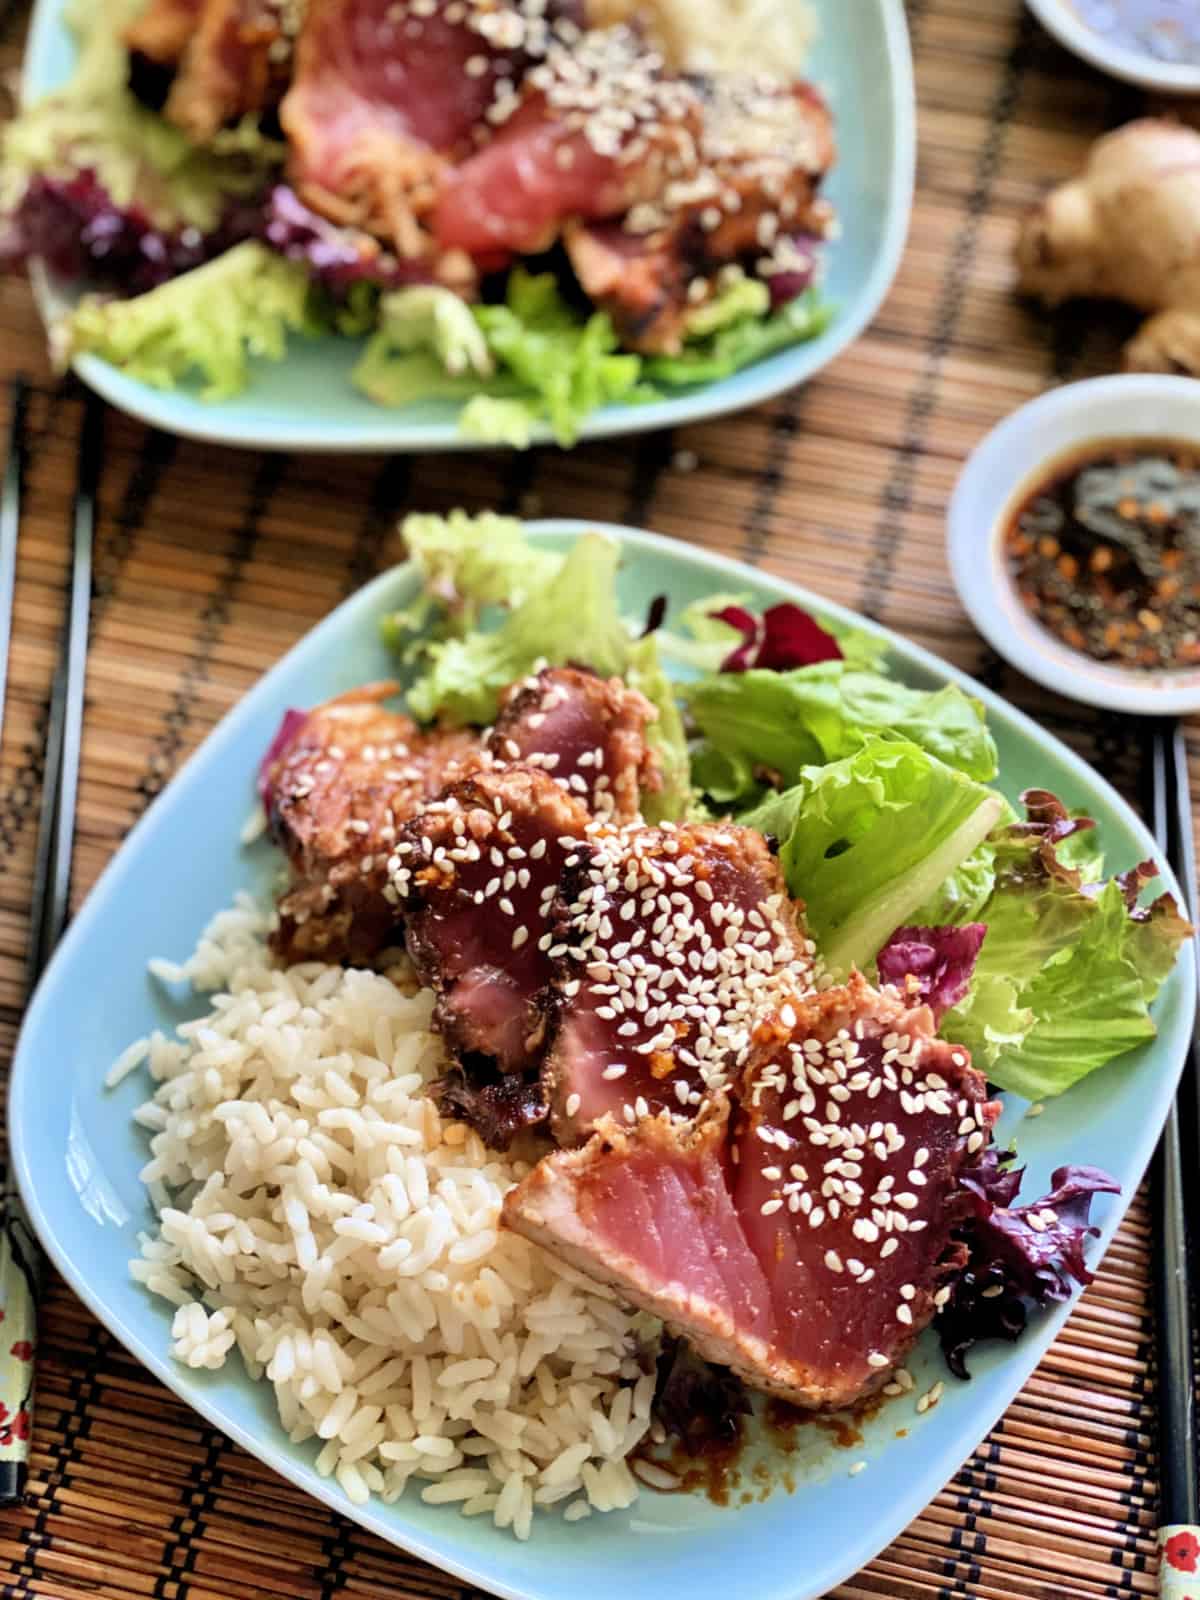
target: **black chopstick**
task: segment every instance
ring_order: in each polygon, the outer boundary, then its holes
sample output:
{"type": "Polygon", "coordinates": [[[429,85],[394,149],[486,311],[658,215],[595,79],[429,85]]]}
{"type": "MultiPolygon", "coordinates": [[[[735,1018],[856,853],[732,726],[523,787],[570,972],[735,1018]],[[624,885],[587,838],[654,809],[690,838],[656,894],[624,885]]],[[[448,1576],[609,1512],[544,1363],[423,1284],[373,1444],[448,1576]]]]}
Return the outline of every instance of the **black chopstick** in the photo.
{"type": "Polygon", "coordinates": [[[3,480],[0,490],[0,736],[3,728],[15,589],[16,557],[20,525],[26,458],[26,429],[29,387],[23,377],[18,377],[12,383],[8,445],[3,480]]]}
{"type": "Polygon", "coordinates": [[[89,395],[81,435],[72,528],[72,570],[65,629],[52,691],[34,880],[34,892],[27,971],[31,990],[43,972],[67,922],[85,690],[96,500],[103,443],[103,404],[89,395]]]}
{"type": "MultiPolygon", "coordinates": [[[[1197,1053],[1194,1037],[1180,1093],[1167,1119],[1152,1170],[1152,1254],[1154,1262],[1159,1435],[1160,1529],[1193,1527],[1200,1522],[1200,1463],[1195,1424],[1194,1322],[1189,1265],[1189,1219],[1189,1192],[1183,1160],[1185,1128],[1192,1134],[1191,1147],[1195,1151],[1194,1096],[1197,1053]]],[[[1149,725],[1147,771],[1150,818],[1156,839],[1178,879],[1192,917],[1197,913],[1195,857],[1186,749],[1180,724],[1166,720],[1149,725]]]]}
{"type": "MultiPolygon", "coordinates": [[[[103,404],[89,394],[80,439],[77,483],[72,524],[71,576],[65,622],[51,696],[35,866],[27,971],[30,992],[40,977],[67,921],[84,704],[96,501],[103,445],[103,404]]],[[[0,1398],[6,1423],[0,1430],[0,1506],[20,1500],[24,1493],[32,1412],[39,1252],[17,1191],[10,1157],[7,1172],[3,1236],[0,1242],[0,1290],[4,1298],[6,1341],[27,1351],[24,1360],[0,1366],[0,1398]]],[[[0,632],[6,657],[11,624],[12,587],[4,579],[10,564],[13,568],[20,522],[22,469],[24,464],[24,393],[14,403],[14,442],[5,476],[0,517],[0,609],[0,632]]]]}

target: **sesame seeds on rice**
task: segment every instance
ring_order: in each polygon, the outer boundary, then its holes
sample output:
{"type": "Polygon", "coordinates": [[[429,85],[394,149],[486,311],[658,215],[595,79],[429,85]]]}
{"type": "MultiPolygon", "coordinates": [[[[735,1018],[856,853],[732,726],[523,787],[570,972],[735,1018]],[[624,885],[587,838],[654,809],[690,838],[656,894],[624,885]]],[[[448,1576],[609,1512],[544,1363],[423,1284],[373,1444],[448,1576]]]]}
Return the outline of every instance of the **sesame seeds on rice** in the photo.
{"type": "Polygon", "coordinates": [[[498,1224],[503,1198],[528,1165],[486,1150],[473,1132],[440,1116],[426,1089],[446,1067],[444,1047],[430,1027],[433,996],[417,990],[404,967],[388,974],[309,963],[283,969],[267,951],[268,917],[245,899],[215,920],[185,964],[155,963],[160,977],[213,992],[209,1014],[133,1046],[117,1061],[110,1082],[146,1064],[157,1089],[135,1117],[150,1136],[151,1157],[141,1173],[159,1217],[131,1269],[136,1279],[174,1306],[171,1354],[193,1369],[217,1369],[237,1350],[252,1376],[272,1383],[281,1422],[294,1442],[316,1441],[316,1466],[355,1502],[397,1499],[411,1482],[427,1502],[452,1504],[528,1538],[539,1510],[557,1507],[570,1519],[630,1505],[639,1490],[626,1458],[650,1428],[656,1324],[636,1317],[607,1290],[498,1224]]]}

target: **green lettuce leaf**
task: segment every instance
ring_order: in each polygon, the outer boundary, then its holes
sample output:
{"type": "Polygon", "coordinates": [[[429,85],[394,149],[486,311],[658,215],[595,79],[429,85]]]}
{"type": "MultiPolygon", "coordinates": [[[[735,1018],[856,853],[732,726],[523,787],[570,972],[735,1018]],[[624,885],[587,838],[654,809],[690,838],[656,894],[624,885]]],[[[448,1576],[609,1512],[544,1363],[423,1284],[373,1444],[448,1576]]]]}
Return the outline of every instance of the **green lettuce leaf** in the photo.
{"type": "Polygon", "coordinates": [[[993,890],[995,882],[995,850],[986,839],[938,888],[935,892],[913,915],[912,924],[923,927],[938,927],[982,920],[982,911],[993,890]]]}
{"type": "Polygon", "coordinates": [[[500,690],[542,664],[582,663],[605,675],[623,674],[629,659],[630,638],[616,607],[615,580],[620,554],[617,543],[594,533],[578,538],[558,569],[510,612],[496,629],[429,641],[420,675],[407,692],[410,706],[420,720],[440,719],[453,724],[487,723],[495,716],[500,690]]]}
{"type": "MultiPolygon", "coordinates": [[[[658,632],[662,654],[675,663],[706,674],[717,674],[726,658],[742,641],[741,631],[720,620],[719,613],[732,606],[756,611],[751,597],[744,593],[726,593],[716,592],[690,604],[658,632]]],[[[820,615],[817,619],[822,627],[837,639],[846,666],[871,671],[880,670],[888,652],[886,640],[820,615]]]]}
{"type": "Polygon", "coordinates": [[[813,291],[799,297],[769,317],[751,315],[719,328],[707,337],[688,343],[678,355],[651,357],[643,363],[646,382],[669,389],[723,380],[746,366],[791,345],[817,337],[829,325],[833,312],[813,291]]]}
{"type": "Polygon", "coordinates": [[[952,684],[934,692],[913,689],[876,672],[858,670],[850,661],[825,662],[783,673],[762,670],[713,674],[684,687],[683,695],[692,718],[705,742],[733,765],[747,763],[776,774],[781,789],[796,783],[804,767],[840,760],[855,751],[871,736],[886,733],[915,742],[941,761],[975,779],[986,782],[997,773],[997,755],[980,705],[952,684]]]}
{"type": "Polygon", "coordinates": [[[647,742],[659,757],[663,787],[643,795],[643,812],[651,821],[678,820],[691,809],[693,797],[684,724],[653,634],[637,639],[619,612],[615,587],[621,547],[600,534],[584,535],[565,555],[528,539],[519,520],[490,513],[472,516],[457,510],[447,516],[411,515],[401,526],[406,545],[422,579],[422,593],[411,606],[384,619],[383,635],[415,675],[407,696],[411,710],[420,720],[484,724],[494,719],[500,691],[543,664],[581,663],[600,673],[618,675],[655,705],[659,716],[647,728],[647,742]]]}
{"type": "Polygon", "coordinates": [[[675,663],[703,673],[717,673],[722,663],[741,641],[741,633],[715,615],[730,606],[748,607],[749,597],[743,593],[714,593],[686,607],[657,632],[661,655],[675,663]]]}
{"type": "Polygon", "coordinates": [[[80,41],[76,71],[63,86],[21,110],[0,132],[0,212],[13,208],[34,174],[65,177],[91,169],[118,207],[140,206],[158,227],[187,225],[210,231],[231,199],[259,192],[268,173],[283,161],[287,147],[264,138],[252,120],[223,134],[213,147],[201,150],[160,116],[142,107],[128,90],[128,53],[122,39],[125,28],[143,7],[144,0],[93,0],[72,6],[69,19],[80,41]]]}
{"type": "MultiPolygon", "coordinates": [[[[405,518],[400,528],[407,552],[420,574],[425,605],[437,608],[448,628],[461,636],[477,625],[482,611],[489,606],[517,607],[562,568],[565,556],[527,539],[521,520],[490,512],[471,515],[458,508],[445,515],[413,513],[405,518]]],[[[385,634],[392,645],[400,643],[406,613],[399,613],[386,625],[385,634]]]]}
{"type": "Polygon", "coordinates": [[[1138,905],[1135,898],[1156,873],[1151,865],[1126,881],[1098,882],[1102,864],[1093,829],[1080,830],[1059,839],[1048,836],[1045,824],[1002,825],[987,843],[993,857],[994,887],[982,906],[949,920],[981,920],[988,928],[968,998],[943,1019],[944,1036],[970,1047],[976,1063],[1001,1087],[1038,1101],[1055,1095],[1156,1032],[1148,1010],[1190,930],[1170,896],[1162,894],[1149,908],[1138,905]]]}
{"type": "Polygon", "coordinates": [[[468,307],[447,290],[414,286],[383,297],[380,324],[353,373],[353,382],[376,403],[395,407],[438,396],[465,402],[459,425],[476,440],[525,448],[530,442],[534,423],[547,421],[560,444],[573,445],[584,417],[605,404],[636,399],[642,364],[639,356],[620,353],[609,317],[598,312],[585,319],[562,297],[552,274],[531,274],[518,266],[509,275],[505,304],[468,307]]]}
{"type": "Polygon", "coordinates": [[[531,445],[536,414],[527,401],[517,398],[507,398],[477,393],[463,408],[459,417],[459,430],[463,436],[488,445],[504,445],[521,451],[531,445]]]}
{"type": "Polygon", "coordinates": [[[583,314],[564,298],[552,273],[532,274],[519,266],[509,274],[504,304],[449,307],[450,291],[413,287],[383,297],[380,324],[353,373],[353,382],[376,403],[396,408],[434,397],[461,401],[460,426],[475,440],[524,448],[531,442],[534,425],[545,422],[563,447],[573,444],[586,417],[603,405],[656,400],[673,387],[713,381],[786,345],[814,336],[826,325],[829,313],[808,297],[768,316],[766,287],[751,279],[732,280],[714,300],[693,312],[694,331],[680,356],[649,359],[621,350],[607,313],[583,314]],[[442,325],[428,321],[431,297],[442,298],[442,325]],[[487,361],[481,362],[479,339],[467,329],[468,319],[485,344],[487,361]]]}
{"type": "Polygon", "coordinates": [[[56,354],[64,365],[79,354],[94,353],[155,388],[172,388],[193,376],[202,380],[204,399],[223,400],[245,388],[250,357],[278,360],[285,355],[288,332],[315,332],[309,305],[309,281],[306,271],[254,241],[246,241],[204,265],[131,300],[113,300],[89,295],[53,329],[56,354]]]}
{"type": "Polygon", "coordinates": [[[568,447],[576,441],[581,423],[591,412],[607,404],[635,399],[642,363],[638,355],[618,353],[618,340],[607,314],[595,311],[584,323],[563,298],[552,274],[532,275],[517,267],[510,274],[505,305],[475,307],[475,315],[502,370],[513,375],[528,392],[534,416],[544,416],[559,443],[568,447]]]}
{"type": "Polygon", "coordinates": [[[735,266],[722,274],[716,295],[686,312],[685,320],[688,341],[698,341],[748,318],[763,319],[770,310],[770,291],[764,281],[747,277],[741,268],[735,266]]]}
{"type": "Polygon", "coordinates": [[[658,719],[647,727],[646,739],[648,746],[658,755],[663,780],[661,789],[643,793],[642,810],[647,822],[678,821],[691,810],[693,799],[691,768],[683,723],[674,688],[661,663],[656,636],[651,634],[630,645],[624,677],[629,686],[641,692],[658,709],[658,719]]]}
{"type": "Polygon", "coordinates": [[[780,859],[791,893],[805,902],[809,928],[831,974],[842,977],[851,967],[867,968],[882,945],[972,853],[993,828],[1004,807],[1001,797],[907,740],[867,736],[854,754],[825,766],[803,768],[795,787],[770,797],[738,820],[780,839],[780,859]]]}
{"type": "Polygon", "coordinates": [[[467,400],[485,388],[495,389],[496,364],[472,309],[449,289],[430,285],[416,285],[384,295],[379,302],[379,325],[352,374],[352,382],[378,404],[395,407],[438,396],[467,400]]]}

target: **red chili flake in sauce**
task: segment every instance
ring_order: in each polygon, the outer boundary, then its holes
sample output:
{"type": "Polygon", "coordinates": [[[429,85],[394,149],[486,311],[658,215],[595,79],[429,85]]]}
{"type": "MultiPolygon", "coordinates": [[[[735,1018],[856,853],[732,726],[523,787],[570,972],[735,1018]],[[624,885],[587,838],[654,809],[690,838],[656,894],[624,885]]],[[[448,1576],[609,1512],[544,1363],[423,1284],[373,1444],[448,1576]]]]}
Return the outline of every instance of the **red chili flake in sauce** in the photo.
{"type": "Polygon", "coordinates": [[[1010,575],[1029,614],[1069,646],[1096,659],[1138,670],[1160,670],[1200,664],[1200,447],[1176,441],[1105,441],[1052,466],[1034,489],[1023,497],[1004,534],[1010,575]]]}

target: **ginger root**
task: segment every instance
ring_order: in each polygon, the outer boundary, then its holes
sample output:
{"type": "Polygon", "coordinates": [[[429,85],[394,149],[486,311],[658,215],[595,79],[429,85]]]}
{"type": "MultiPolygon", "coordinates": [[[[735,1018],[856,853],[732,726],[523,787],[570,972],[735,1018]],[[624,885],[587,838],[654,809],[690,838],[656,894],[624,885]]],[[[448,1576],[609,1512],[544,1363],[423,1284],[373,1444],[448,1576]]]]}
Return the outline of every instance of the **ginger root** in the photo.
{"type": "Polygon", "coordinates": [[[1052,307],[1077,298],[1119,299],[1151,315],[1124,350],[1124,365],[1127,370],[1200,374],[1200,132],[1168,121],[1143,118],[1096,142],[1083,175],[1057,187],[1024,222],[1017,246],[1020,288],[1052,307]]]}

